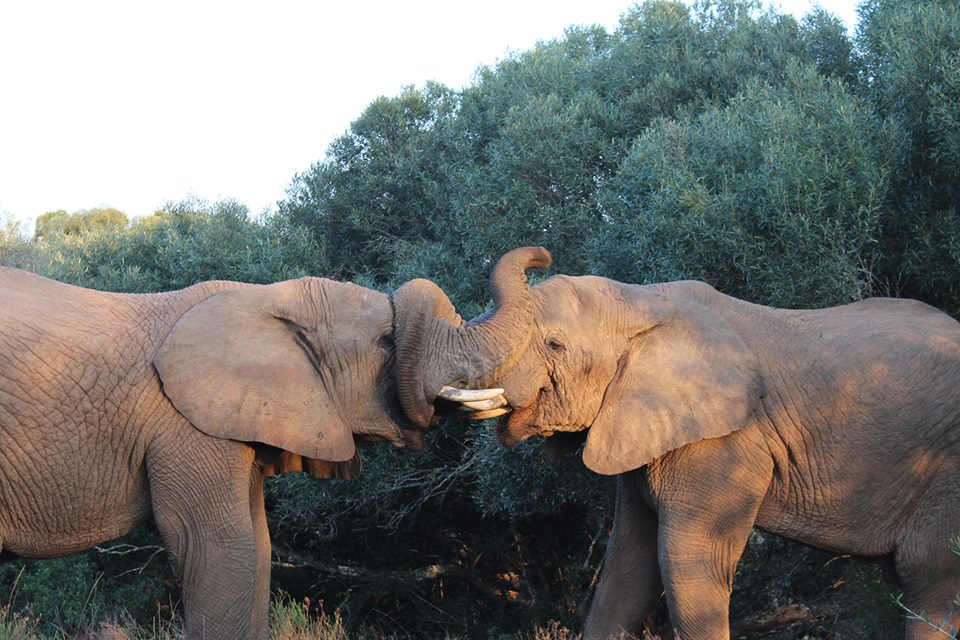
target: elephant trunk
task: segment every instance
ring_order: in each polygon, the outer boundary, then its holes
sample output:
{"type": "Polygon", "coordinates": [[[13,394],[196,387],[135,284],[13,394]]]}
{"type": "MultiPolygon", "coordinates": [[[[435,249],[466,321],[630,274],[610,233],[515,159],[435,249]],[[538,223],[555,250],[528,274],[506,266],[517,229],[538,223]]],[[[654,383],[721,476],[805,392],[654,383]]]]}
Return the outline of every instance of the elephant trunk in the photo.
{"type": "Polygon", "coordinates": [[[525,273],[528,268],[546,268],[552,263],[548,250],[538,247],[522,247],[505,254],[498,262],[491,275],[490,287],[495,309],[464,325],[443,291],[430,281],[419,279],[408,282],[393,292],[397,387],[399,399],[409,419],[422,428],[427,428],[434,416],[433,403],[441,387],[447,384],[470,387],[487,384],[505,367],[509,366],[522,351],[529,337],[533,322],[533,308],[525,273]]]}

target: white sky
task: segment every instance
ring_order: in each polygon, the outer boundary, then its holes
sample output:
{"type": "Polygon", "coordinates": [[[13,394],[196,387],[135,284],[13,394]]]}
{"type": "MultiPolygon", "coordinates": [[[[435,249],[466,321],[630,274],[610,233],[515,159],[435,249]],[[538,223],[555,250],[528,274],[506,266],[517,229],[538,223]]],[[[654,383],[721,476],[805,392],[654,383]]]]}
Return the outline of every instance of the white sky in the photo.
{"type": "MultiPolygon", "coordinates": [[[[48,210],[71,211],[112,205],[133,217],[148,215],[165,202],[193,195],[211,201],[230,196],[246,204],[254,214],[274,206],[295,174],[307,170],[374,98],[397,95],[402,87],[437,80],[457,89],[470,82],[477,66],[494,63],[511,51],[530,49],[538,40],[558,39],[570,24],[599,24],[612,31],[631,0],[485,0],[325,1],[168,0],[150,3],[127,0],[0,0],[0,212],[27,221],[48,210]]],[[[855,21],[855,0],[822,0],[820,4],[852,25],[855,21]]],[[[783,0],[781,6],[800,16],[810,8],[808,0],[783,0]]]]}

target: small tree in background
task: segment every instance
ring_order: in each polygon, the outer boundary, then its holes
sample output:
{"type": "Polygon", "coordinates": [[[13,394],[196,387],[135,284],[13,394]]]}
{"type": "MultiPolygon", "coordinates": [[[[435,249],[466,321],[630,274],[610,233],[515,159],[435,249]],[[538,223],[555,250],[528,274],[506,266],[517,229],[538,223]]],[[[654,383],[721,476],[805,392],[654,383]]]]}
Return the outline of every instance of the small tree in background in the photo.
{"type": "Polygon", "coordinates": [[[38,217],[35,224],[35,238],[39,240],[50,240],[59,236],[70,235],[74,236],[97,231],[118,232],[127,227],[129,222],[125,213],[113,208],[96,208],[77,212],[73,214],[67,214],[65,210],[60,210],[47,212],[38,217]]]}
{"type": "Polygon", "coordinates": [[[204,280],[225,279],[258,283],[272,282],[308,274],[322,274],[327,270],[323,246],[304,229],[290,226],[281,219],[271,216],[259,221],[251,219],[245,205],[229,199],[210,203],[193,197],[167,204],[150,216],[136,219],[128,225],[125,215],[115,210],[93,210],[70,215],[60,212],[47,213],[38,220],[33,252],[29,261],[11,259],[10,264],[29,267],[36,272],[62,281],[103,290],[126,292],[153,292],[183,288],[204,280]]]}

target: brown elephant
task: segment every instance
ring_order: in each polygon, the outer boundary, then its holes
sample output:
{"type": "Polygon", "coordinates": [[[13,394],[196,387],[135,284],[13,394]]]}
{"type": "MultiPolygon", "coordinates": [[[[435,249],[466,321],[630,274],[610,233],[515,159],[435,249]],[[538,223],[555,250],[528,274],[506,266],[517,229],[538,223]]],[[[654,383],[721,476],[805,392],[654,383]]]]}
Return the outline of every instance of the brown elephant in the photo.
{"type": "MultiPolygon", "coordinates": [[[[306,466],[314,475],[342,477],[356,471],[355,439],[387,442],[397,447],[420,448],[420,432],[404,417],[395,393],[393,307],[410,317],[428,317],[434,309],[410,310],[404,301],[351,284],[308,277],[264,286],[210,281],[176,292],[147,295],[105,293],[63,284],[12,268],[0,268],[0,551],[3,555],[40,558],[74,553],[125,534],[153,515],[182,586],[187,638],[230,639],[267,638],[271,544],[263,507],[263,473],[306,466]]],[[[443,392],[448,397],[482,401],[495,393],[463,394],[443,392]]],[[[407,340],[430,341],[414,327],[406,327],[407,340]]]]}
{"type": "MultiPolygon", "coordinates": [[[[436,380],[503,387],[512,411],[499,419],[498,436],[509,447],[533,435],[548,436],[586,431],[583,462],[596,473],[617,475],[617,507],[602,576],[586,622],[585,639],[605,638],[623,631],[639,634],[644,620],[664,591],[673,626],[683,640],[729,638],[729,599],[736,565],[754,525],[806,544],[843,553],[891,560],[910,609],[944,621],[960,588],[960,561],[950,553],[949,538],[960,530],[960,322],[917,301],[877,298],[821,310],[778,310],[733,299],[698,281],[638,286],[590,276],[556,276],[528,289],[523,269],[550,262],[544,249],[525,247],[504,255],[491,277],[497,306],[488,316],[513,329],[492,347],[475,340],[446,339],[457,348],[435,352],[425,365],[426,391],[408,411],[411,416],[427,414],[436,380]]],[[[935,638],[938,632],[921,622],[908,622],[908,638],[935,638]]],[[[462,335],[469,324],[445,330],[462,335]]]]}

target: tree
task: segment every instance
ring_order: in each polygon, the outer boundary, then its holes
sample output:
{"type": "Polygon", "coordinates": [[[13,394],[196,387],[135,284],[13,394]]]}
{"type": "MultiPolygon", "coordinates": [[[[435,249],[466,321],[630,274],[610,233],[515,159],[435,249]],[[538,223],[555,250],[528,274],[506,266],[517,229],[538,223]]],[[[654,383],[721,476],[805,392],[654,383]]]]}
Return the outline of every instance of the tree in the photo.
{"type": "Polygon", "coordinates": [[[859,7],[858,45],[864,58],[868,94],[880,115],[896,122],[908,135],[908,143],[892,173],[892,185],[888,205],[892,213],[886,219],[884,240],[890,247],[887,252],[896,259],[886,261],[884,267],[890,279],[899,281],[904,295],[922,298],[960,314],[960,164],[960,7],[956,3],[925,0],[866,0],[859,7]]]}
{"type": "Polygon", "coordinates": [[[877,119],[868,106],[849,93],[839,81],[823,79],[812,67],[791,67],[786,83],[777,87],[754,81],[726,106],[676,120],[660,119],[637,140],[615,179],[606,183],[601,205],[609,221],[599,233],[592,253],[595,272],[633,283],[693,278],[711,282],[726,292],[753,301],[785,307],[817,307],[838,304],[870,295],[875,284],[870,268],[876,263],[882,206],[888,193],[890,169],[902,144],[898,128],[877,119]]]}
{"type": "Polygon", "coordinates": [[[421,90],[406,88],[399,97],[377,99],[330,148],[326,158],[295,178],[280,209],[281,216],[307,228],[326,245],[333,276],[369,278],[371,282],[397,284],[410,274],[435,277],[459,304],[483,297],[483,273],[502,252],[521,244],[544,244],[555,252],[557,269],[572,272],[587,271],[587,243],[603,217],[597,205],[598,188],[615,175],[631,144],[657,117],[698,112],[731,99],[752,77],[777,85],[796,61],[816,64],[821,73],[852,79],[850,62],[841,56],[851,48],[839,21],[822,13],[802,23],[780,13],[760,11],[756,1],[699,2],[692,10],[680,1],[650,0],[627,10],[614,34],[597,27],[571,28],[564,37],[512,55],[492,67],[481,68],[473,85],[458,93],[431,83],[421,90]]]}
{"type": "Polygon", "coordinates": [[[123,229],[129,224],[126,214],[114,208],[94,208],[87,210],[82,210],[69,215],[63,210],[59,210],[47,212],[38,217],[36,224],[35,238],[39,240],[49,240],[59,235],[82,235],[86,233],[106,230],[123,229]]]}
{"type": "Polygon", "coordinates": [[[446,157],[441,132],[458,105],[455,93],[440,84],[430,83],[422,91],[408,86],[397,98],[381,97],[370,104],[347,132],[331,145],[326,159],[296,177],[288,189],[288,198],[279,205],[280,215],[294,225],[309,229],[326,249],[332,276],[347,278],[365,277],[381,284],[391,277],[395,253],[404,242],[433,241],[439,237],[434,220],[447,214],[443,200],[438,198],[443,177],[439,169],[446,157]]]}

